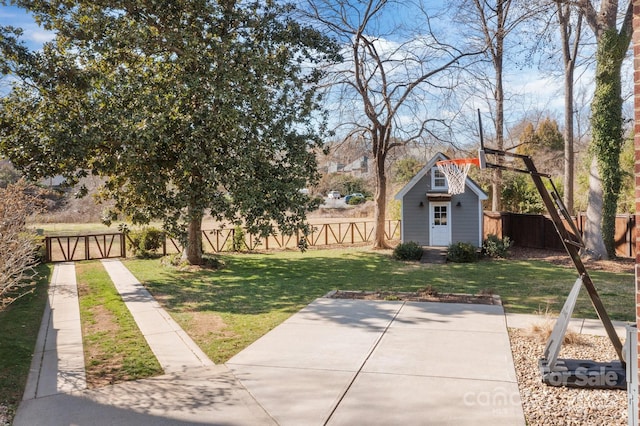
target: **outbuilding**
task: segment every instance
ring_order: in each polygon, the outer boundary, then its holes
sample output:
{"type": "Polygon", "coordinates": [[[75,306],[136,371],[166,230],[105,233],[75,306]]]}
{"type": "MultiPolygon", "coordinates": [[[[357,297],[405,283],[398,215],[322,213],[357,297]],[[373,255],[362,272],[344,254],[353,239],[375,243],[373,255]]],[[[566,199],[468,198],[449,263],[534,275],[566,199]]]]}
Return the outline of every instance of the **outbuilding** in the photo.
{"type": "Polygon", "coordinates": [[[482,201],[488,199],[488,195],[470,178],[466,178],[464,193],[452,195],[448,193],[448,183],[443,173],[438,168],[435,162],[449,159],[442,153],[438,153],[396,194],[395,199],[401,201],[401,242],[413,241],[422,246],[448,246],[453,243],[460,242],[470,243],[477,247],[482,246],[483,236],[483,208],[482,201]]]}

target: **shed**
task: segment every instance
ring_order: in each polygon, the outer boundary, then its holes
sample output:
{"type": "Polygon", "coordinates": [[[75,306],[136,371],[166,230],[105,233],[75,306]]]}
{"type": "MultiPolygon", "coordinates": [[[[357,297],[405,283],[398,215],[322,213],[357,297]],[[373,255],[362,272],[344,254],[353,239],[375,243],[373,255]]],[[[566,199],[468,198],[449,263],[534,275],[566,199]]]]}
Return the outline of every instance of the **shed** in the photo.
{"type": "Polygon", "coordinates": [[[470,178],[466,178],[464,193],[452,195],[448,193],[447,181],[444,175],[436,166],[436,162],[449,158],[442,153],[438,153],[396,194],[395,199],[401,201],[401,242],[413,241],[423,246],[447,246],[456,242],[463,242],[472,244],[477,247],[482,246],[483,236],[483,210],[482,201],[488,199],[488,195],[470,178]]]}

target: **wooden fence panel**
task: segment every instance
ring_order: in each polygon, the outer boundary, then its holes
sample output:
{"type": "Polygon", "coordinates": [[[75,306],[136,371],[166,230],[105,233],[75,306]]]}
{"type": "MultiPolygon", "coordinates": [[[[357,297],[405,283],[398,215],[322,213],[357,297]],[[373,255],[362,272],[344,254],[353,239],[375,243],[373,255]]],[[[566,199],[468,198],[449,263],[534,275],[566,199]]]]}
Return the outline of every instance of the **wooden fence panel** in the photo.
{"type": "MultiPolygon", "coordinates": [[[[64,236],[45,236],[45,245],[47,260],[52,262],[65,261],[74,261],[120,257],[126,257],[127,249],[132,243],[128,235],[120,233],[99,234],[64,236]]],[[[312,226],[312,232],[307,237],[308,246],[313,247],[340,245],[347,245],[372,242],[375,227],[373,221],[333,223],[312,226]]],[[[298,233],[289,236],[280,234],[272,235],[267,238],[261,238],[249,233],[245,233],[244,249],[250,250],[297,249],[302,234],[298,233]]],[[[228,252],[232,249],[231,244],[235,235],[235,229],[202,230],[203,251],[210,253],[228,252]]],[[[183,247],[179,240],[170,236],[166,235],[160,252],[164,255],[181,253],[183,247]]],[[[388,220],[385,225],[384,233],[388,240],[399,239],[400,231],[400,221],[394,220],[388,220]]]]}
{"type": "MultiPolygon", "coordinates": [[[[501,238],[508,236],[516,246],[563,251],[564,247],[550,218],[546,216],[527,214],[485,212],[483,221],[484,225],[484,238],[491,234],[496,235],[501,238]]],[[[635,257],[637,233],[635,215],[618,215],[616,221],[615,242],[617,255],[623,257],[635,257]]],[[[579,214],[572,218],[577,230],[582,234],[586,220],[585,214],[579,214]]],[[[571,229],[569,225],[563,221],[567,228],[571,229]]]]}
{"type": "Polygon", "coordinates": [[[614,242],[616,249],[616,255],[623,257],[635,257],[636,226],[635,215],[619,215],[616,219],[614,242]]]}
{"type": "Polygon", "coordinates": [[[106,234],[98,234],[66,236],[45,236],[46,260],[51,262],[66,261],[77,261],[98,259],[124,257],[126,254],[124,235],[120,233],[110,233],[106,234]]]}

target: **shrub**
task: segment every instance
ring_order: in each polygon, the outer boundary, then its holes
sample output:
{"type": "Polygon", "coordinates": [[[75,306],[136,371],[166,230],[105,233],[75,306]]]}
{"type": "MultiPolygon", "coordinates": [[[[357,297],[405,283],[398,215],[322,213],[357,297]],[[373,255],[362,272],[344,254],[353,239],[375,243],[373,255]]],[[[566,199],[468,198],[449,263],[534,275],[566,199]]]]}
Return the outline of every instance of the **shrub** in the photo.
{"type": "Polygon", "coordinates": [[[390,200],[387,205],[387,211],[388,217],[392,220],[401,220],[402,216],[401,211],[401,202],[398,200],[390,200]]]}
{"type": "Polygon", "coordinates": [[[495,235],[491,233],[483,243],[483,249],[484,253],[490,257],[495,258],[504,258],[508,256],[508,248],[512,245],[511,241],[508,236],[501,239],[495,235]]]}
{"type": "Polygon", "coordinates": [[[477,249],[474,245],[467,243],[461,242],[457,242],[449,245],[447,251],[447,259],[453,262],[458,263],[468,263],[473,262],[477,260],[477,249]]]}
{"type": "Polygon", "coordinates": [[[422,247],[415,242],[411,241],[405,243],[401,243],[396,246],[393,252],[393,258],[397,260],[408,261],[417,261],[421,259],[423,252],[422,247]]]}
{"type": "Polygon", "coordinates": [[[366,199],[362,197],[351,197],[348,202],[349,205],[358,205],[366,202],[366,199]]]}
{"type": "Polygon", "coordinates": [[[151,227],[145,227],[140,230],[128,232],[133,252],[136,257],[146,258],[151,257],[156,254],[158,250],[162,245],[164,237],[164,233],[159,229],[151,227]]]}
{"type": "Polygon", "coordinates": [[[9,304],[33,290],[35,283],[33,279],[36,274],[34,267],[37,263],[39,254],[38,242],[42,240],[33,232],[27,229],[25,224],[28,216],[40,209],[41,203],[37,197],[37,189],[23,180],[7,185],[6,188],[0,188],[0,311],[4,310],[9,304]]]}
{"type": "Polygon", "coordinates": [[[237,252],[242,251],[245,246],[245,233],[243,228],[238,224],[234,229],[232,239],[228,241],[227,245],[227,249],[230,251],[237,252]]]}
{"type": "MultiPolygon", "coordinates": [[[[195,267],[191,265],[187,260],[182,257],[182,254],[175,254],[173,255],[168,255],[161,259],[161,265],[167,266],[174,267],[180,270],[188,270],[195,267]]],[[[216,270],[223,269],[226,265],[224,261],[218,257],[214,255],[209,255],[205,254],[202,258],[202,264],[198,265],[201,268],[216,270]]]]}

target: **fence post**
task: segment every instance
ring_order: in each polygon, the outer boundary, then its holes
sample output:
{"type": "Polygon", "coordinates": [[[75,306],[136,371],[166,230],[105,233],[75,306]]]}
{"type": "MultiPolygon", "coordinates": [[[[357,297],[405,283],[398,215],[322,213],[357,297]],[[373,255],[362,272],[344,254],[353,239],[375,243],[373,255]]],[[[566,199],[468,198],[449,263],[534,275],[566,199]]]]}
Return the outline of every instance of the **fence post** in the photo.
{"type": "Polygon", "coordinates": [[[121,250],[120,257],[125,258],[126,258],[126,241],[124,233],[121,233],[119,234],[120,238],[120,244],[121,250]]]}
{"type": "Polygon", "coordinates": [[[90,256],[89,243],[90,241],[88,236],[86,236],[84,237],[85,241],[85,260],[90,260],[90,256]]]}
{"type": "Polygon", "coordinates": [[[51,262],[52,255],[51,242],[50,237],[46,236],[48,237],[45,237],[45,261],[47,262],[51,262]]]}
{"type": "Polygon", "coordinates": [[[633,257],[633,246],[635,242],[633,240],[633,234],[632,229],[635,216],[631,214],[627,214],[627,241],[629,244],[627,245],[627,249],[628,249],[627,253],[629,257],[633,257]]]}
{"type": "Polygon", "coordinates": [[[163,256],[165,256],[167,255],[167,251],[166,244],[167,234],[165,233],[163,233],[163,246],[162,244],[163,252],[163,256]]]}

